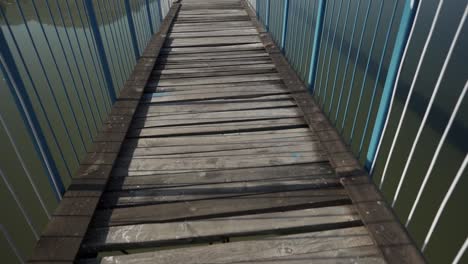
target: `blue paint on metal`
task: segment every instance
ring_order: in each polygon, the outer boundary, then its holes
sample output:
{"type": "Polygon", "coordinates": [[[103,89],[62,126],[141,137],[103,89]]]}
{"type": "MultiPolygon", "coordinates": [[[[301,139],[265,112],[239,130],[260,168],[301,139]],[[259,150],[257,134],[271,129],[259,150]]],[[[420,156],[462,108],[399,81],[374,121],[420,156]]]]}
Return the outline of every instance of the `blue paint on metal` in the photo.
{"type": "Polygon", "coordinates": [[[370,48],[367,62],[363,79],[361,86],[360,92],[358,98],[358,103],[355,112],[353,120],[353,124],[351,130],[350,138],[349,143],[350,144],[353,142],[355,129],[357,120],[359,113],[365,86],[366,83],[369,70],[369,66],[372,58],[372,54],[374,49],[376,36],[380,25],[383,8],[384,1],[382,0],[380,5],[379,12],[376,25],[371,43],[371,47],[370,48]]]}
{"type": "MultiPolygon", "coordinates": [[[[90,27],[91,28],[89,20],[87,14],[85,7],[84,10],[86,20],[86,24],[84,22],[80,8],[77,4],[76,0],[73,1],[77,7],[78,14],[80,21],[81,25],[83,25],[83,31],[86,42],[87,49],[90,54],[94,68],[94,73],[97,74],[101,95],[103,99],[106,103],[105,108],[107,112],[110,108],[110,97],[104,95],[106,90],[104,73],[102,68],[97,65],[98,58],[95,59],[95,55],[98,54],[96,43],[92,41],[92,37],[88,38],[87,31],[85,25],[87,25],[89,26],[88,31],[90,27]],[[90,42],[91,42],[94,49],[92,49],[90,42]]],[[[102,122],[104,118],[99,108],[97,108],[98,113],[102,122]]],[[[78,42],[79,51],[82,56],[82,52],[81,45],[78,42]]],[[[74,27],[75,37],[77,34],[76,30],[74,27]]],[[[74,23],[72,19],[72,26],[74,26],[74,23]]],[[[85,4],[80,1],[83,5],[85,4]]],[[[68,0],[65,1],[68,3],[68,0]]],[[[84,69],[87,71],[87,68],[84,69]]],[[[75,60],[76,63],[76,57],[75,60]]],[[[70,10],[69,11],[70,14],[70,10]]]]}
{"type": "Polygon", "coordinates": [[[379,66],[376,77],[375,76],[375,81],[368,111],[365,124],[361,138],[361,141],[359,146],[358,157],[362,156],[361,155],[362,149],[366,136],[369,123],[372,110],[374,101],[375,101],[375,96],[377,89],[382,68],[385,55],[387,52],[387,48],[390,35],[391,32],[393,27],[393,23],[399,1],[395,1],[393,10],[386,36],[380,59],[379,66]]]}
{"type": "Polygon", "coordinates": [[[79,125],[77,116],[76,115],[69,93],[60,69],[58,65],[57,60],[55,56],[54,51],[51,46],[50,43],[49,39],[44,28],[42,21],[39,14],[37,10],[37,6],[33,0],[32,4],[34,11],[42,32],[44,36],[45,42],[46,40],[46,45],[50,53],[52,60],[53,63],[56,69],[61,83],[64,91],[66,100],[70,108],[74,123],[76,127],[76,131],[78,134],[80,138],[82,147],[87,151],[88,151],[85,144],[85,141],[82,134],[80,125],[79,125]]]}
{"type": "Polygon", "coordinates": [[[96,16],[93,5],[92,0],[85,0],[85,4],[89,18],[96,45],[101,62],[104,73],[109,94],[112,103],[116,101],[116,95],[108,61],[105,52],[103,41],[99,29],[96,16]]]}
{"type": "Polygon", "coordinates": [[[41,70],[43,73],[46,80],[47,85],[52,96],[54,103],[59,111],[58,113],[70,143],[73,151],[75,160],[79,165],[79,160],[75,145],[73,143],[70,136],[70,130],[67,125],[63,114],[61,110],[57,99],[55,90],[53,88],[52,83],[48,75],[43,61],[38,50],[36,43],[32,37],[32,33],[27,22],[24,12],[20,4],[20,2],[16,2],[18,8],[20,12],[21,17],[25,26],[27,34],[31,40],[31,42],[33,49],[36,54],[41,70]]]}
{"type": "Polygon", "coordinates": [[[340,3],[340,4],[337,14],[338,12],[338,16],[337,16],[334,30],[333,37],[330,47],[330,52],[328,60],[327,73],[324,89],[322,104],[322,109],[325,110],[325,105],[328,87],[329,78],[331,62],[332,61],[333,49],[336,37],[338,25],[341,17],[341,11],[343,4],[343,0],[341,0],[340,3]]]}
{"type": "Polygon", "coordinates": [[[316,25],[315,29],[313,42],[313,46],[311,58],[309,70],[308,81],[309,88],[311,93],[313,93],[315,88],[312,84],[315,82],[315,78],[318,61],[318,55],[320,47],[321,41],[321,36],[323,28],[323,22],[326,4],[325,0],[318,0],[317,15],[316,25]]]}
{"type": "MultiPolygon", "coordinates": [[[[332,24],[332,19],[333,21],[334,15],[335,1],[333,1],[331,5],[331,8],[326,7],[325,16],[328,16],[329,18],[327,28],[327,33],[326,42],[324,42],[324,45],[322,49],[321,47],[321,54],[323,54],[323,56],[321,60],[321,66],[320,77],[316,79],[314,85],[318,87],[317,88],[315,94],[314,94],[317,98],[317,99],[320,104],[321,98],[323,77],[324,73],[326,57],[327,57],[328,49],[332,47],[329,46],[330,38],[331,26],[328,26],[332,24]],[[318,82],[318,86],[316,85],[318,82]]],[[[322,38],[325,34],[326,33],[322,33],[322,38]]],[[[318,58],[318,63],[320,59],[321,58],[318,58]]],[[[324,26],[325,28],[325,23],[324,26]]]]}
{"type": "Polygon", "coordinates": [[[410,29],[413,22],[415,13],[418,7],[418,1],[410,0],[406,0],[398,32],[395,43],[395,47],[392,54],[388,72],[378,110],[366,158],[365,169],[370,170],[376,156],[377,149],[382,133],[386,118],[390,113],[388,112],[390,104],[391,96],[395,84],[399,66],[402,62],[402,58],[405,47],[408,40],[410,29]],[[415,1],[413,7],[411,7],[411,2],[415,1]]]}
{"type": "Polygon", "coordinates": [[[158,12],[160,20],[161,23],[163,20],[162,10],[160,1],[162,0],[157,0],[156,3],[157,1],[158,12]]]}
{"type": "Polygon", "coordinates": [[[343,46],[345,33],[346,31],[350,8],[350,5],[351,1],[348,1],[348,4],[346,8],[346,14],[345,19],[340,46],[338,54],[339,54],[338,58],[337,63],[335,74],[330,102],[328,112],[328,114],[330,114],[335,94],[336,84],[341,62],[342,48],[343,46]]]}
{"type": "Polygon", "coordinates": [[[358,46],[358,48],[354,62],[355,62],[353,71],[347,99],[346,103],[345,110],[342,122],[341,127],[340,133],[342,133],[344,129],[344,127],[347,117],[347,115],[349,111],[349,105],[354,84],[355,76],[357,68],[360,51],[362,47],[362,44],[367,26],[367,23],[370,11],[371,1],[369,1],[369,3],[367,7],[366,13],[363,24],[364,24],[361,34],[358,46]]]}
{"type": "Polygon", "coordinates": [[[267,33],[269,31],[270,17],[270,9],[271,5],[270,4],[270,0],[265,0],[267,1],[266,8],[266,14],[265,25],[267,33]]]}
{"type": "MultiPolygon", "coordinates": [[[[51,11],[49,3],[49,0],[46,0],[45,2],[50,17],[56,33],[58,41],[63,53],[66,65],[67,65],[68,71],[72,80],[73,87],[77,97],[83,117],[87,118],[84,109],[84,105],[81,99],[80,95],[78,91],[78,87],[69,62],[68,57],[66,53],[65,48],[59,33],[55,19],[51,11]]],[[[93,135],[87,120],[85,120],[85,122],[90,139],[93,140],[93,135]]],[[[92,117],[95,123],[95,121],[94,116],[92,116],[92,117]]],[[[68,37],[68,33],[67,30],[65,30],[67,34],[68,37]]],[[[33,2],[34,6],[36,5],[33,2]]],[[[78,75],[81,77],[81,74],[78,75]]],[[[89,107],[89,103],[88,101],[88,105],[89,107]]]]}
{"type": "Polygon", "coordinates": [[[281,43],[281,50],[284,54],[284,52],[286,41],[287,30],[288,20],[289,4],[289,0],[284,0],[283,20],[282,34],[281,43]]]}
{"type": "Polygon", "coordinates": [[[342,96],[344,91],[344,86],[346,79],[347,72],[349,67],[349,62],[351,54],[352,45],[351,44],[354,39],[355,31],[358,17],[359,13],[360,3],[361,5],[361,0],[358,0],[358,4],[356,9],[356,13],[353,25],[353,29],[352,30],[350,44],[348,50],[348,54],[345,65],[346,65],[344,71],[344,76],[342,77],[342,81],[340,93],[337,105],[337,110],[335,116],[335,124],[338,119],[338,115],[340,112],[342,96]]]}
{"type": "MultiPolygon", "coordinates": [[[[102,122],[104,117],[101,111],[97,102],[93,84],[92,85],[90,74],[87,67],[83,67],[86,74],[89,89],[90,89],[94,100],[94,104],[100,116],[102,122]]],[[[81,59],[83,63],[84,66],[85,64],[85,58],[83,50],[84,50],[81,45],[79,39],[80,41],[80,39],[74,22],[72,18],[71,20],[71,24],[73,29],[80,56],[81,59]]],[[[69,0],[65,1],[67,8],[68,13],[71,19],[72,17],[72,14],[71,9],[69,4],[69,0]]],[[[88,92],[85,86],[83,85],[86,96],[88,99],[88,92]]],[[[104,98],[104,92],[102,88],[101,89],[101,94],[104,98]]],[[[62,13],[60,8],[60,13],[62,13]]]]}
{"type": "MultiPolygon", "coordinates": [[[[36,98],[40,98],[39,93],[34,81],[28,68],[25,60],[19,48],[18,42],[13,34],[10,24],[2,9],[0,9],[0,13],[5,21],[6,26],[10,34],[21,61],[26,72],[26,74],[32,86],[34,94],[36,98]]],[[[65,160],[62,150],[62,144],[57,143],[59,142],[55,131],[52,127],[51,122],[47,115],[44,115],[48,127],[52,134],[53,139],[56,145],[60,151],[60,155],[61,159],[64,164],[67,171],[69,177],[71,177],[71,172],[67,162],[65,160]]],[[[43,113],[46,113],[44,105],[42,101],[38,100],[39,107],[43,113]]],[[[5,54],[11,54],[11,52],[6,52],[9,51],[6,41],[5,45],[1,45],[5,47],[5,54]]],[[[27,94],[24,84],[20,78],[22,86],[25,89],[23,90],[27,97],[27,94]]],[[[12,76],[16,81],[16,75],[16,74],[12,76]]],[[[0,30],[3,38],[3,32],[4,31],[0,30]]],[[[13,69],[17,69],[16,65],[13,69]]],[[[29,96],[28,99],[30,102],[29,96]]],[[[18,72],[17,70],[14,72],[18,72]]],[[[13,56],[12,58],[13,61],[13,56]]]]}
{"type": "Polygon", "coordinates": [[[41,161],[48,177],[49,182],[54,192],[56,199],[60,200],[65,190],[56,165],[42,131],[31,101],[27,92],[25,86],[8,45],[4,35],[3,30],[0,29],[0,45],[2,48],[0,65],[0,69],[15,101],[15,103],[30,136],[37,152],[45,154],[41,156],[41,161]],[[9,78],[9,73],[10,73],[13,79],[9,78]],[[50,168],[49,172],[46,168],[50,168]]]}
{"type": "Polygon", "coordinates": [[[151,34],[152,35],[154,34],[154,30],[153,26],[151,13],[150,8],[150,4],[149,0],[146,0],[146,8],[148,19],[149,26],[151,34]]]}
{"type": "MultiPolygon", "coordinates": [[[[115,30],[115,23],[108,23],[109,32],[111,42],[112,40],[112,44],[113,45],[109,46],[109,52],[112,52],[111,47],[115,48],[114,49],[114,54],[119,54],[123,51],[117,49],[121,48],[117,43],[115,39],[114,35],[116,35],[115,30]]],[[[117,63],[112,63],[112,64],[115,68],[117,65],[117,69],[121,72],[114,77],[120,79],[120,82],[115,85],[114,87],[120,87],[121,84],[125,82],[125,78],[126,74],[124,69],[123,68],[123,62],[122,62],[118,60],[122,58],[122,56],[117,56],[116,61],[117,59],[117,63]]],[[[97,1],[98,7],[100,11],[101,17],[102,19],[103,17],[103,13],[107,15],[106,16],[107,21],[112,21],[113,19],[110,15],[110,13],[107,8],[106,4],[103,1],[102,4],[103,8],[101,8],[100,4],[98,4],[102,1],[97,1]],[[101,12],[102,9],[104,12],[101,12]]]]}
{"type": "Polygon", "coordinates": [[[140,55],[136,33],[135,26],[132,14],[132,12],[129,0],[124,0],[125,7],[126,11],[127,21],[128,21],[131,38],[135,55],[135,58],[138,59],[140,55]]]}

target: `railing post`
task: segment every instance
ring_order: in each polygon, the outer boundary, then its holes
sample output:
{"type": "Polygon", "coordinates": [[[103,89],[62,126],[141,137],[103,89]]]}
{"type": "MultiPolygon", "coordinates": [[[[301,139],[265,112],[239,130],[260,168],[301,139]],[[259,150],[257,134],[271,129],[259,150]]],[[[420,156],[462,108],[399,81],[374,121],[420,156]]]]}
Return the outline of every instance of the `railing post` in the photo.
{"type": "Polygon", "coordinates": [[[137,61],[140,56],[137,39],[135,27],[133,19],[132,12],[129,0],[124,0],[124,3],[126,11],[127,20],[129,25],[129,29],[131,37],[133,47],[136,59],[137,59],[137,61]]]}
{"type": "Polygon", "coordinates": [[[150,31],[152,35],[154,34],[154,30],[152,20],[150,9],[150,5],[149,0],[146,0],[146,7],[148,18],[149,25],[150,27],[150,31]]]}
{"type": "Polygon", "coordinates": [[[283,25],[281,43],[281,51],[284,52],[287,32],[288,18],[289,4],[289,0],[285,0],[284,3],[283,21],[283,25]]]}
{"type": "Polygon", "coordinates": [[[270,0],[265,0],[267,1],[266,4],[267,4],[266,9],[266,10],[265,27],[267,32],[269,31],[270,17],[270,0]]]}
{"type": "Polygon", "coordinates": [[[85,4],[89,18],[91,27],[96,44],[99,55],[105,77],[108,90],[112,103],[116,101],[116,95],[108,61],[106,56],[102,37],[99,28],[95,11],[93,5],[93,0],[85,0],[85,4]]]}
{"type": "Polygon", "coordinates": [[[318,3],[317,16],[315,29],[314,34],[314,39],[312,53],[311,57],[309,70],[308,81],[309,88],[311,93],[313,93],[314,89],[313,84],[315,80],[315,76],[316,72],[318,59],[319,49],[321,41],[321,33],[323,29],[323,24],[325,9],[326,5],[325,0],[319,0],[318,3]]]}
{"type": "Polygon", "coordinates": [[[6,83],[12,94],[16,105],[20,113],[28,132],[32,139],[35,148],[41,157],[40,159],[44,167],[47,171],[46,174],[48,175],[49,181],[54,191],[57,200],[61,200],[62,195],[65,190],[56,165],[41,128],[32,103],[25,86],[3,33],[2,29],[0,29],[0,45],[2,48],[0,52],[0,70],[6,83]]]}
{"type": "Polygon", "coordinates": [[[158,9],[159,19],[160,17],[160,22],[164,21],[163,20],[162,10],[161,5],[161,0],[156,0],[158,9]]]}
{"type": "Polygon", "coordinates": [[[389,67],[380,102],[372,133],[366,158],[365,168],[371,173],[368,174],[372,176],[373,167],[382,136],[383,130],[389,114],[389,109],[391,101],[391,95],[395,87],[397,79],[398,71],[402,63],[404,50],[409,40],[409,34],[414,18],[415,13],[417,9],[418,1],[410,0],[406,0],[395,43],[389,67]]]}

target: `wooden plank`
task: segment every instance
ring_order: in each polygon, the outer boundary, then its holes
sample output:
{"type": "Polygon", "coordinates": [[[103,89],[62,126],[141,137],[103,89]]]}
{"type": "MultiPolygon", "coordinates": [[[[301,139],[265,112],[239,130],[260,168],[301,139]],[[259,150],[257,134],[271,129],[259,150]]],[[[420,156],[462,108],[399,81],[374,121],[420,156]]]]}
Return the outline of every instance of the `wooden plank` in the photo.
{"type": "Polygon", "coordinates": [[[183,242],[208,241],[218,240],[221,237],[229,237],[244,236],[256,234],[276,234],[295,230],[308,231],[319,230],[333,226],[340,227],[351,226],[359,224],[359,218],[356,211],[352,205],[346,205],[342,206],[337,206],[280,212],[221,218],[206,219],[195,221],[187,221],[175,223],[163,223],[121,226],[102,228],[91,230],[83,247],[86,249],[105,250],[126,249],[157,246],[174,244],[183,242]]]}
{"type": "Polygon", "coordinates": [[[159,64],[155,66],[155,69],[183,69],[194,68],[217,67],[227,66],[244,65],[254,65],[258,64],[271,63],[270,59],[256,58],[255,59],[249,60],[231,60],[215,61],[193,62],[187,62],[183,64],[159,64]]]}
{"type": "Polygon", "coordinates": [[[172,79],[158,80],[151,80],[148,82],[148,86],[167,86],[190,85],[212,84],[225,83],[236,83],[258,81],[263,81],[280,80],[280,77],[276,74],[258,74],[256,75],[246,75],[219,77],[194,78],[185,78],[176,80],[172,79]]]}
{"type": "Polygon", "coordinates": [[[257,43],[261,42],[258,36],[239,36],[237,37],[222,37],[200,38],[192,38],[184,39],[170,38],[166,40],[166,47],[189,47],[204,46],[225,45],[240,44],[257,43]]]}
{"type": "Polygon", "coordinates": [[[215,61],[227,59],[255,58],[269,58],[267,53],[259,52],[241,52],[243,53],[235,52],[228,52],[224,53],[219,53],[215,54],[211,53],[196,54],[192,55],[193,54],[176,55],[160,56],[159,59],[161,63],[182,63],[188,61],[215,61]]]}
{"type": "Polygon", "coordinates": [[[132,138],[139,137],[151,137],[174,136],[190,135],[213,134],[220,134],[259,130],[272,130],[281,129],[298,128],[305,125],[304,121],[300,118],[286,118],[284,119],[260,120],[215,124],[191,125],[179,126],[175,129],[171,127],[147,128],[130,130],[127,134],[127,136],[132,138]]]}
{"type": "Polygon", "coordinates": [[[193,147],[192,152],[185,152],[191,150],[185,150],[181,148],[175,148],[167,151],[168,153],[163,154],[159,152],[155,153],[154,149],[144,151],[141,148],[137,155],[133,153],[127,153],[127,155],[121,155],[122,158],[145,159],[150,159],[154,158],[161,159],[186,158],[194,158],[221,157],[232,158],[237,156],[252,155],[256,154],[261,155],[269,155],[278,154],[278,156],[285,154],[302,155],[311,152],[323,152],[320,143],[301,142],[296,144],[286,142],[282,144],[275,141],[273,146],[251,147],[244,145],[238,146],[238,144],[223,145],[216,150],[209,150],[203,151],[203,148],[197,149],[193,147]]]}
{"type": "Polygon", "coordinates": [[[253,103],[249,102],[243,103],[244,102],[232,103],[215,103],[211,104],[201,103],[191,103],[171,105],[152,105],[144,104],[139,107],[135,113],[135,117],[141,117],[148,116],[148,117],[160,115],[172,115],[192,113],[218,112],[223,111],[249,110],[262,109],[268,109],[284,107],[295,107],[295,104],[290,100],[282,100],[278,101],[258,101],[253,103]]]}
{"type": "MultiPolygon", "coordinates": [[[[205,47],[181,47],[177,48],[177,47],[168,48],[168,47],[161,49],[161,54],[171,54],[176,55],[174,54],[197,53],[205,53],[231,51],[246,51],[255,50],[253,51],[263,50],[263,43],[253,43],[251,44],[226,45],[221,46],[205,47]]],[[[199,26],[195,28],[200,29],[199,26]]]]}
{"type": "Polygon", "coordinates": [[[310,142],[308,137],[300,137],[300,141],[294,138],[287,138],[282,141],[278,140],[267,142],[240,143],[220,144],[199,145],[191,146],[173,146],[167,147],[145,148],[131,148],[123,150],[119,155],[122,157],[130,157],[128,156],[137,157],[147,156],[168,155],[174,155],[176,154],[190,156],[214,155],[221,154],[225,151],[234,151],[232,155],[238,155],[235,151],[248,149],[261,151],[264,153],[270,153],[273,151],[277,151],[281,148],[290,148],[297,151],[298,147],[309,146],[312,148],[321,149],[321,145],[316,142],[310,142]]]}
{"type": "Polygon", "coordinates": [[[328,160],[324,152],[315,151],[311,152],[290,152],[278,154],[247,154],[240,156],[214,157],[180,158],[165,159],[157,158],[143,158],[133,159],[121,157],[116,162],[115,168],[124,168],[130,171],[137,171],[141,170],[145,171],[150,170],[154,171],[159,170],[170,170],[213,169],[236,168],[290,164],[300,163],[323,162],[328,160]]]}
{"type": "MultiPolygon", "coordinates": [[[[305,127],[303,128],[294,128],[278,130],[257,131],[225,133],[210,135],[198,135],[197,137],[189,136],[183,136],[171,138],[149,138],[127,139],[121,149],[143,147],[149,148],[152,147],[179,146],[217,144],[240,143],[252,143],[259,142],[282,141],[294,138],[304,137],[308,140],[316,140],[318,137],[305,127]]],[[[302,139],[297,139],[298,141],[302,141],[302,139]]]]}
{"type": "Polygon", "coordinates": [[[172,104],[177,103],[186,103],[190,101],[203,101],[208,103],[213,102],[228,101],[232,102],[239,101],[246,101],[246,99],[290,99],[291,97],[288,93],[284,92],[266,91],[242,91],[236,90],[238,91],[230,92],[232,91],[213,93],[193,93],[177,95],[177,94],[172,95],[171,93],[158,93],[146,94],[142,99],[142,103],[168,103],[172,104]]]}
{"type": "Polygon", "coordinates": [[[208,246],[158,251],[119,256],[105,257],[101,260],[100,264],[125,263],[136,263],[147,264],[151,263],[170,264],[175,263],[198,264],[252,263],[279,264],[285,263],[300,264],[316,263],[320,264],[341,263],[382,264],[386,263],[364,227],[353,227],[340,229],[308,233],[271,237],[249,241],[242,241],[208,246]]]}
{"type": "MultiPolygon", "coordinates": [[[[100,210],[96,210],[94,220],[92,226],[96,228],[104,227],[151,223],[165,223],[216,218],[276,212],[282,212],[291,210],[348,204],[350,203],[348,197],[343,194],[343,190],[339,188],[326,188],[322,190],[312,188],[293,191],[273,192],[261,192],[254,194],[244,194],[232,195],[229,197],[218,197],[214,199],[185,200],[181,199],[177,202],[166,202],[162,201],[154,203],[142,204],[138,206],[134,206],[100,210]]],[[[177,199],[166,195],[165,197],[172,200],[177,199]]],[[[333,178],[330,182],[334,182],[333,178]]]]}
{"type": "Polygon", "coordinates": [[[131,126],[131,129],[180,125],[198,124],[202,124],[220,122],[229,122],[245,120],[277,119],[282,118],[294,118],[301,117],[302,113],[295,108],[276,108],[278,109],[235,111],[215,112],[207,113],[185,114],[165,116],[146,117],[134,119],[131,126]]]}
{"type": "Polygon", "coordinates": [[[211,170],[200,172],[189,172],[172,175],[166,175],[146,173],[145,175],[131,175],[127,177],[121,177],[126,173],[119,174],[119,171],[114,170],[107,187],[107,191],[136,190],[148,188],[187,186],[191,186],[199,184],[211,184],[237,182],[250,181],[279,180],[311,178],[332,179],[337,177],[333,175],[329,163],[309,163],[307,164],[300,164],[281,166],[262,167],[239,169],[239,168],[224,170],[211,170]]]}
{"type": "Polygon", "coordinates": [[[236,83],[223,83],[209,84],[191,85],[169,86],[158,86],[153,92],[165,92],[192,93],[221,92],[243,90],[247,88],[251,91],[285,91],[284,87],[282,83],[276,80],[272,81],[259,81],[236,83]]]}
{"type": "Polygon", "coordinates": [[[173,38],[182,38],[203,37],[210,37],[231,36],[242,36],[257,35],[258,33],[256,29],[254,28],[250,28],[248,29],[223,29],[219,30],[201,31],[191,33],[187,32],[173,32],[168,35],[168,37],[173,38]]]}
{"type": "Polygon", "coordinates": [[[158,75],[164,75],[168,76],[175,75],[175,77],[180,76],[184,76],[184,74],[194,74],[198,73],[217,72],[230,72],[234,73],[246,71],[257,70],[275,70],[275,65],[268,63],[264,63],[262,64],[247,65],[239,66],[229,66],[213,67],[195,68],[175,69],[171,69],[157,70],[153,71],[153,74],[158,75]]]}

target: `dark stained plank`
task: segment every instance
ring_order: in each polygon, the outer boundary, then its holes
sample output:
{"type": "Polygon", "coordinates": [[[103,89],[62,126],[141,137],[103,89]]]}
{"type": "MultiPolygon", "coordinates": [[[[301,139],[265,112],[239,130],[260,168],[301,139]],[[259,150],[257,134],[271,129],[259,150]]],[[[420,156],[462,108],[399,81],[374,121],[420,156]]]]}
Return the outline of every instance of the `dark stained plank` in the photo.
{"type": "Polygon", "coordinates": [[[271,237],[249,241],[243,241],[216,245],[148,252],[123,256],[105,257],[101,260],[100,264],[125,263],[136,263],[147,264],[151,263],[170,264],[175,263],[198,264],[257,263],[275,264],[286,263],[299,264],[320,263],[346,263],[381,264],[386,263],[382,256],[364,227],[353,227],[349,228],[283,236],[271,237]]]}
{"type": "Polygon", "coordinates": [[[213,124],[184,125],[173,127],[144,128],[142,129],[131,129],[127,134],[127,136],[132,138],[141,137],[162,137],[175,136],[192,135],[215,134],[230,133],[250,131],[283,129],[296,128],[306,126],[302,118],[284,118],[282,119],[260,120],[245,121],[213,124]]]}
{"type": "Polygon", "coordinates": [[[213,199],[201,199],[183,200],[183,197],[173,198],[169,196],[164,196],[168,199],[173,199],[173,201],[164,201],[142,204],[135,206],[117,208],[100,210],[96,210],[93,226],[100,227],[149,223],[176,222],[226,216],[248,215],[260,213],[285,211],[295,209],[311,208],[345,204],[351,203],[341,187],[335,187],[335,181],[332,177],[330,180],[316,179],[317,185],[306,187],[294,191],[260,192],[253,194],[248,193],[242,194],[242,193],[224,197],[220,196],[213,199]],[[318,188],[321,186],[328,187],[323,189],[318,188]]]}
{"type": "Polygon", "coordinates": [[[359,216],[352,205],[337,206],[325,207],[300,210],[239,216],[170,223],[162,223],[131,225],[102,228],[97,228],[90,231],[86,241],[83,246],[85,249],[104,250],[127,249],[168,245],[190,241],[212,241],[224,237],[247,236],[257,234],[275,234],[300,230],[307,231],[327,229],[332,226],[342,227],[359,225],[359,216]]]}

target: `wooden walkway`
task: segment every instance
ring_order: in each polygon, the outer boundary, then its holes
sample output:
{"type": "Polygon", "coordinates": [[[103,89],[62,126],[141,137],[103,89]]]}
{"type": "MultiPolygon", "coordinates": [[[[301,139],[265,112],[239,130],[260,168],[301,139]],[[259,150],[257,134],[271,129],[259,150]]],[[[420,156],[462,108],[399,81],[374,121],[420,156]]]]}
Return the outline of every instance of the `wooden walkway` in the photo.
{"type": "MultiPolygon", "coordinates": [[[[337,165],[329,153],[335,151],[337,138],[311,129],[309,112],[301,110],[301,103],[296,100],[299,93],[288,88],[272,55],[267,51],[255,24],[239,0],[184,0],[170,30],[134,115],[106,186],[81,245],[79,257],[83,263],[217,263],[391,263],[374,232],[364,225],[369,220],[363,219],[362,210],[374,216],[375,204],[358,208],[353,192],[337,172],[337,165]]],[[[361,193],[355,197],[367,197],[361,193]]]]}

